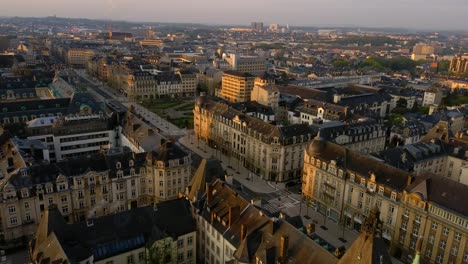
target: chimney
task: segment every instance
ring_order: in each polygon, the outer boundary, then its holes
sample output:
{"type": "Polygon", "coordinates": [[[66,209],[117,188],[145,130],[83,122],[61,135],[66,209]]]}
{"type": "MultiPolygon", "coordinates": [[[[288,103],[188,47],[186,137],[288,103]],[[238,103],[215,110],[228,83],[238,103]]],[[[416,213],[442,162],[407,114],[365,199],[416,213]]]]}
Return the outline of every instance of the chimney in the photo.
{"type": "Polygon", "coordinates": [[[211,223],[214,223],[215,215],[216,214],[212,211],[211,210],[210,219],[211,223]]]}
{"type": "Polygon", "coordinates": [[[285,259],[287,255],[288,249],[288,244],[289,240],[287,236],[281,236],[280,241],[280,257],[283,259],[285,259]]]}
{"type": "Polygon", "coordinates": [[[408,175],[407,180],[407,186],[408,186],[412,183],[413,177],[410,175],[408,175]]]}
{"type": "Polygon", "coordinates": [[[243,224],[241,224],[240,233],[240,241],[243,241],[247,234],[247,229],[245,225],[243,224]]]}
{"type": "Polygon", "coordinates": [[[235,206],[233,207],[229,207],[229,217],[228,222],[229,220],[228,226],[231,227],[235,220],[239,217],[240,213],[240,208],[239,206],[235,206]]]}
{"type": "Polygon", "coordinates": [[[210,183],[206,183],[206,197],[207,203],[210,203],[212,201],[213,195],[213,188],[211,184],[210,183]]]}
{"type": "Polygon", "coordinates": [[[313,234],[315,231],[315,225],[314,223],[310,223],[306,225],[307,236],[308,234],[309,236],[313,234]]]}

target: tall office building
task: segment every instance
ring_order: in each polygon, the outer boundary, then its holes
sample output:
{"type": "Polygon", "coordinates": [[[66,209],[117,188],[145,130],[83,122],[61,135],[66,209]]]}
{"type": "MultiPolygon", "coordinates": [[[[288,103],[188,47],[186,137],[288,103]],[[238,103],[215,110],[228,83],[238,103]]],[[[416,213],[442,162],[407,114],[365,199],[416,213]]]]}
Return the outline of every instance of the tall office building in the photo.
{"type": "Polygon", "coordinates": [[[262,31],[263,29],[263,22],[251,22],[251,29],[255,30],[256,31],[262,31]]]}
{"type": "Polygon", "coordinates": [[[221,89],[219,93],[219,97],[220,97],[231,102],[245,102],[250,100],[251,94],[253,88],[254,82],[255,77],[248,73],[244,73],[236,71],[229,71],[224,72],[222,79],[222,84],[221,89]]]}

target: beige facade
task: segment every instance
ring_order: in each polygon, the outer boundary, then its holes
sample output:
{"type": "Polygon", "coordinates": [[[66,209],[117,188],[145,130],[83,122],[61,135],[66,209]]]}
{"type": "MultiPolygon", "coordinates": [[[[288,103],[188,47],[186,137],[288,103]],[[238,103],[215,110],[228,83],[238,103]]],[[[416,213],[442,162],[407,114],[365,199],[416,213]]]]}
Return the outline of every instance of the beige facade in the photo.
{"type": "Polygon", "coordinates": [[[458,55],[454,57],[451,61],[449,69],[450,72],[459,73],[464,73],[468,72],[468,55],[464,54],[466,55],[458,55]]]}
{"type": "Polygon", "coordinates": [[[221,89],[219,93],[219,97],[234,103],[239,102],[245,102],[250,100],[255,78],[250,74],[233,71],[226,71],[222,77],[222,84],[221,89]]]}
{"type": "Polygon", "coordinates": [[[67,50],[66,56],[66,60],[67,64],[71,66],[82,67],[86,67],[88,62],[95,54],[94,50],[88,49],[75,49],[71,48],[67,50]]]}
{"type": "MultiPolygon", "coordinates": [[[[90,217],[95,217],[107,215],[175,198],[182,193],[190,180],[191,172],[191,160],[189,155],[176,159],[169,160],[165,162],[151,161],[152,157],[148,154],[147,165],[138,168],[133,159],[116,160],[107,171],[90,171],[76,175],[60,175],[54,179],[52,175],[49,181],[42,182],[33,186],[19,186],[18,178],[23,178],[33,177],[27,169],[23,169],[11,182],[7,182],[2,188],[3,201],[0,203],[1,233],[5,241],[13,241],[33,235],[43,211],[51,204],[55,204],[68,222],[76,222],[83,221],[90,217]],[[109,172],[113,170],[115,174],[109,172]]],[[[37,173],[33,176],[44,178],[44,174],[37,173]]],[[[38,167],[39,170],[47,170],[47,168],[38,167]]],[[[76,165],[67,164],[72,168],[76,165]]],[[[99,162],[106,162],[104,159],[99,162]]]]}
{"type": "Polygon", "coordinates": [[[271,107],[275,111],[278,107],[280,96],[279,91],[274,84],[274,79],[269,79],[268,77],[264,78],[259,76],[255,78],[254,82],[254,86],[252,91],[250,100],[258,102],[260,104],[271,107]]]}
{"type": "Polygon", "coordinates": [[[242,113],[226,104],[213,101],[200,97],[195,107],[194,112],[194,129],[197,139],[208,143],[208,145],[233,158],[231,165],[234,167],[239,166],[244,166],[260,176],[264,179],[274,181],[285,181],[290,179],[299,178],[302,167],[303,151],[308,142],[312,139],[312,130],[306,125],[302,124],[280,127],[265,122],[261,120],[242,113]]]}
{"type": "MultiPolygon", "coordinates": [[[[437,191],[427,185],[432,184],[440,185],[441,194],[450,189],[455,192],[464,190],[464,194],[456,193],[455,195],[462,196],[466,194],[466,187],[447,179],[446,180],[434,182],[434,179],[426,179],[420,183],[416,183],[414,187],[403,192],[400,207],[398,214],[394,239],[394,243],[392,247],[392,253],[406,262],[411,262],[415,255],[415,250],[418,238],[422,238],[422,248],[420,252],[421,263],[468,263],[468,220],[466,215],[461,214],[452,209],[447,208],[447,204],[442,205],[432,202],[437,191]]],[[[447,194],[447,201],[451,201],[449,197],[451,194],[447,194]]]]}
{"type": "Polygon", "coordinates": [[[383,164],[356,152],[348,150],[340,146],[319,138],[313,140],[309,147],[305,150],[302,184],[302,192],[306,198],[314,204],[317,210],[346,228],[360,230],[362,223],[374,206],[380,210],[380,217],[383,221],[382,237],[390,243],[392,239],[398,212],[398,205],[401,198],[401,191],[411,180],[411,176],[405,172],[383,164]]]}
{"type": "Polygon", "coordinates": [[[257,56],[242,56],[238,54],[231,54],[229,58],[226,58],[226,60],[229,65],[229,69],[231,70],[238,71],[244,73],[249,73],[254,75],[258,75],[265,71],[267,69],[267,65],[265,59],[261,57],[257,56]]]}

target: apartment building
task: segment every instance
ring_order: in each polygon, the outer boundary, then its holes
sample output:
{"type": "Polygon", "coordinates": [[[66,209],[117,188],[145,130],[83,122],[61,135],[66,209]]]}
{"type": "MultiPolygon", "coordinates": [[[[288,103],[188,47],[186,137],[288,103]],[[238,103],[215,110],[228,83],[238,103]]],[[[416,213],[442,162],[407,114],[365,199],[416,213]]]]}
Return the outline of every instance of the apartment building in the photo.
{"type": "Polygon", "coordinates": [[[190,96],[195,96],[197,89],[198,83],[198,79],[196,74],[190,71],[186,70],[182,70],[177,73],[180,77],[182,85],[181,93],[183,93],[179,96],[189,97],[190,96]]]}
{"type": "Polygon", "coordinates": [[[384,162],[393,166],[417,175],[421,175],[427,172],[433,173],[450,179],[457,182],[468,182],[468,172],[465,167],[468,163],[468,148],[461,146],[463,145],[447,144],[440,140],[434,140],[430,141],[427,141],[415,143],[382,151],[373,155],[384,162]]]}
{"type": "Polygon", "coordinates": [[[251,100],[251,94],[254,84],[255,77],[249,73],[245,73],[238,71],[225,71],[222,77],[222,83],[221,88],[218,93],[218,97],[223,99],[234,103],[239,102],[246,102],[251,100]]]}
{"type": "Polygon", "coordinates": [[[190,203],[182,198],[160,203],[156,206],[147,206],[96,218],[90,218],[84,223],[66,223],[57,205],[52,204],[44,212],[37,231],[29,247],[30,263],[86,263],[109,264],[134,263],[138,264],[149,263],[169,263],[192,264],[196,263],[196,224],[191,214],[190,203]]]}
{"type": "Polygon", "coordinates": [[[81,48],[75,48],[69,47],[67,48],[66,49],[66,55],[65,60],[68,65],[74,67],[85,68],[87,65],[88,61],[92,59],[95,55],[95,51],[91,49],[81,48]]]}
{"type": "Polygon", "coordinates": [[[151,73],[144,71],[136,71],[128,77],[128,86],[125,87],[127,97],[132,98],[141,98],[145,99],[152,98],[156,95],[156,85],[157,81],[151,73]]]}
{"type": "Polygon", "coordinates": [[[252,91],[250,100],[255,101],[260,104],[270,107],[275,110],[279,107],[280,95],[279,91],[275,85],[274,86],[275,80],[270,74],[264,73],[256,77],[254,81],[254,86],[252,91]]]}
{"type": "Polygon", "coordinates": [[[457,54],[450,62],[449,70],[450,72],[459,73],[464,73],[468,72],[468,55],[466,54],[460,55],[462,54],[457,54]]]}
{"type": "Polygon", "coordinates": [[[321,137],[327,140],[343,146],[351,150],[366,153],[372,153],[384,150],[386,143],[386,128],[383,123],[372,119],[366,119],[364,118],[357,121],[346,123],[324,123],[325,125],[319,127],[321,137]]]}
{"type": "Polygon", "coordinates": [[[152,188],[152,179],[142,179],[146,175],[139,170],[143,167],[144,157],[139,154],[135,155],[127,148],[113,148],[106,153],[96,154],[89,157],[70,159],[60,162],[33,165],[22,169],[3,181],[1,187],[2,202],[0,203],[1,233],[5,241],[9,242],[30,237],[34,232],[44,210],[51,204],[56,204],[66,220],[70,222],[84,221],[87,217],[105,215],[152,203],[152,200],[147,200],[141,195],[147,184],[152,188]]]}
{"type": "Polygon", "coordinates": [[[28,140],[39,140],[47,144],[49,151],[49,156],[48,160],[52,162],[59,161],[64,159],[95,154],[102,150],[106,150],[119,145],[119,129],[116,127],[112,127],[111,121],[102,115],[85,115],[81,116],[72,116],[50,117],[37,118],[28,122],[27,123],[26,131],[28,140]]]}
{"type": "Polygon", "coordinates": [[[441,104],[443,95],[442,91],[436,88],[434,88],[424,92],[423,103],[422,101],[422,106],[439,105],[441,104]]]}
{"type": "Polygon", "coordinates": [[[300,123],[307,124],[311,125],[315,123],[337,121],[345,121],[350,114],[349,108],[317,100],[311,99],[307,99],[303,104],[295,109],[300,113],[300,123]]]}
{"type": "Polygon", "coordinates": [[[244,166],[266,180],[273,181],[284,181],[300,177],[302,167],[303,151],[306,146],[313,136],[313,131],[308,125],[300,124],[285,126],[277,126],[247,114],[226,103],[215,101],[202,96],[197,101],[194,111],[194,130],[196,138],[205,142],[210,146],[230,157],[229,161],[233,167],[244,166]]]}
{"type": "Polygon", "coordinates": [[[179,194],[184,193],[185,190],[189,183],[191,175],[191,158],[190,154],[186,152],[172,142],[166,142],[157,149],[147,153],[147,177],[152,177],[153,186],[155,201],[163,201],[177,198],[179,194]]]}
{"type": "Polygon", "coordinates": [[[394,255],[409,264],[419,252],[420,263],[468,263],[468,235],[466,231],[468,228],[468,212],[465,201],[468,199],[468,186],[457,182],[447,178],[430,174],[422,177],[417,177],[415,181],[403,191],[401,199],[400,209],[398,213],[395,232],[393,238],[394,242],[391,250],[394,255]],[[418,250],[418,237],[420,240],[420,247],[418,250]]]}
{"type": "Polygon", "coordinates": [[[292,225],[282,216],[278,218],[270,218],[254,205],[243,198],[234,190],[219,180],[207,185],[202,199],[193,202],[197,224],[197,249],[198,263],[275,263],[279,262],[294,263],[336,263],[337,259],[333,254],[313,241],[309,236],[292,225]]]}
{"type": "Polygon", "coordinates": [[[394,235],[402,192],[412,181],[412,176],[408,173],[378,161],[358,152],[349,150],[343,146],[326,141],[319,134],[310,144],[305,151],[302,184],[302,192],[306,198],[312,202],[317,210],[332,220],[339,223],[347,228],[352,228],[360,230],[364,220],[369,214],[371,208],[376,207],[380,212],[380,217],[383,221],[382,229],[382,238],[391,244],[394,235]]]}

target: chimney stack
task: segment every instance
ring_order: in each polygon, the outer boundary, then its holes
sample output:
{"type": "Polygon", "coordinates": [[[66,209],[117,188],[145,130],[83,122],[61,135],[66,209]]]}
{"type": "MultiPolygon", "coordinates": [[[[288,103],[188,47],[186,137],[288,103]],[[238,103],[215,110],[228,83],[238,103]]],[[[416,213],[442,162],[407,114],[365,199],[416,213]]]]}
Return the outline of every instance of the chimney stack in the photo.
{"type": "Polygon", "coordinates": [[[206,183],[206,197],[207,203],[210,203],[211,202],[213,197],[212,198],[213,194],[213,188],[211,184],[210,183],[206,183]]]}
{"type": "Polygon", "coordinates": [[[410,175],[408,175],[407,180],[407,186],[408,186],[412,183],[413,179],[414,178],[410,175]]]}
{"type": "Polygon", "coordinates": [[[315,224],[313,223],[309,223],[311,224],[307,224],[306,227],[307,235],[309,235],[309,236],[313,234],[315,231],[315,224]]]}
{"type": "Polygon", "coordinates": [[[247,234],[247,229],[245,225],[243,224],[241,224],[240,233],[240,241],[243,241],[247,234]]]}
{"type": "Polygon", "coordinates": [[[229,217],[228,222],[229,220],[228,226],[231,227],[235,220],[239,217],[240,213],[240,208],[239,206],[235,206],[233,207],[229,207],[229,217]]]}
{"type": "Polygon", "coordinates": [[[283,259],[285,259],[287,255],[289,245],[288,244],[289,240],[287,236],[281,236],[280,241],[280,257],[283,259]]]}

